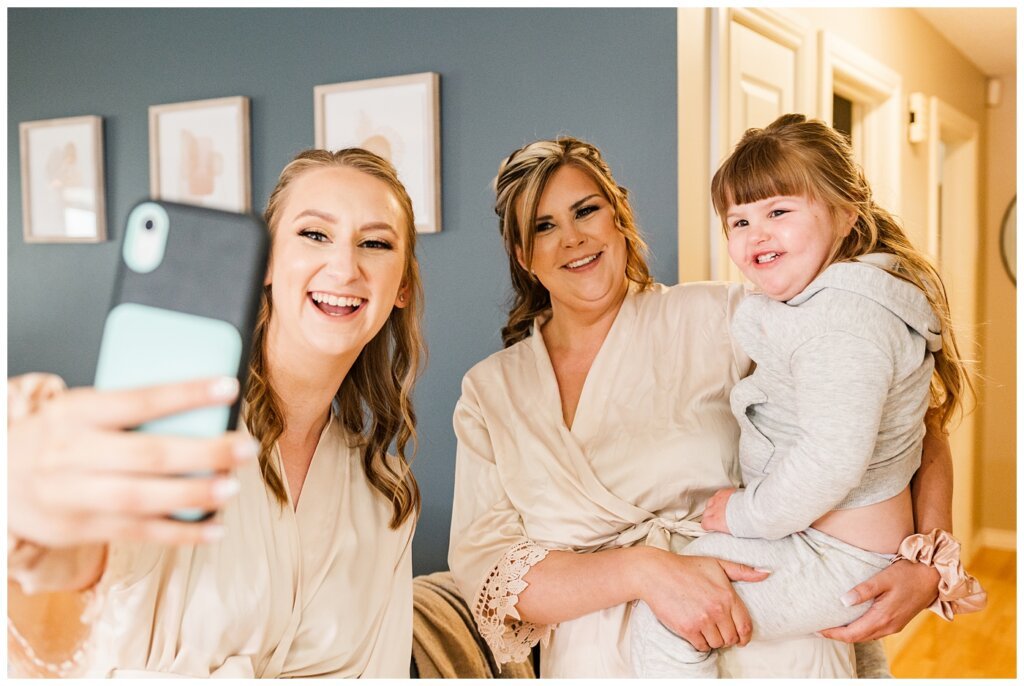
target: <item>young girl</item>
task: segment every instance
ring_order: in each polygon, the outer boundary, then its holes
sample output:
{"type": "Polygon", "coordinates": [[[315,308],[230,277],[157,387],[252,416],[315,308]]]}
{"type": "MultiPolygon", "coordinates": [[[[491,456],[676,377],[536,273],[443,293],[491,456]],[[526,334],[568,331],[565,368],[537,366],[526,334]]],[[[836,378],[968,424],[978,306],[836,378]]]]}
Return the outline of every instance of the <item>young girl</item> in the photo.
{"type": "MultiPolygon", "coordinates": [[[[770,569],[767,581],[734,585],[751,616],[755,640],[796,636],[850,623],[864,613],[871,603],[853,605],[846,593],[900,557],[934,563],[941,575],[939,600],[943,615],[981,610],[987,597],[976,580],[964,573],[958,559],[959,544],[945,531],[915,535],[909,483],[919,465],[928,404],[939,406],[943,429],[961,403],[967,380],[949,322],[949,310],[941,280],[889,213],[878,207],[844,137],[826,124],[790,113],[762,130],[750,129],[712,179],[712,197],[728,239],[730,257],[761,294],[748,296],[737,310],[731,328],[734,339],[756,364],[756,371],[733,388],[730,402],[741,429],[739,455],[745,488],[716,491],[705,510],[701,527],[713,532],[694,541],[683,554],[718,557],[770,569]]],[[[660,624],[642,602],[631,617],[632,662],[638,676],[718,677],[715,651],[701,652],[660,624]]]]}

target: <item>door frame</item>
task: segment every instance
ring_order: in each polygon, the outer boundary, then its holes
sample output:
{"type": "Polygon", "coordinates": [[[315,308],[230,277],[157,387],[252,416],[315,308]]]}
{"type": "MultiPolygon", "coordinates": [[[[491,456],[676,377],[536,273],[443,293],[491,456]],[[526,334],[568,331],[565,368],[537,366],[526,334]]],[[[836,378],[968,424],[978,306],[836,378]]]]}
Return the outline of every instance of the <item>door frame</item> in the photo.
{"type": "Polygon", "coordinates": [[[829,123],[833,115],[832,96],[835,91],[855,104],[853,140],[856,156],[863,169],[878,203],[899,217],[901,213],[901,149],[906,129],[903,119],[902,77],[888,66],[833,33],[823,30],[818,33],[819,61],[817,117],[829,123]]]}
{"type": "MultiPolygon", "coordinates": [[[[980,234],[979,179],[980,126],[976,121],[933,95],[928,102],[928,181],[927,248],[929,255],[936,263],[944,280],[950,300],[951,314],[961,356],[967,360],[977,359],[978,303],[978,243],[980,234]],[[940,143],[946,143],[946,155],[941,154],[940,143]],[[940,182],[945,189],[944,198],[940,196],[940,182]],[[970,293],[969,297],[957,297],[963,292],[970,293]]],[[[970,560],[976,549],[974,503],[976,414],[972,413],[964,416],[961,422],[953,427],[950,436],[954,465],[953,526],[962,547],[962,559],[970,560]]]]}

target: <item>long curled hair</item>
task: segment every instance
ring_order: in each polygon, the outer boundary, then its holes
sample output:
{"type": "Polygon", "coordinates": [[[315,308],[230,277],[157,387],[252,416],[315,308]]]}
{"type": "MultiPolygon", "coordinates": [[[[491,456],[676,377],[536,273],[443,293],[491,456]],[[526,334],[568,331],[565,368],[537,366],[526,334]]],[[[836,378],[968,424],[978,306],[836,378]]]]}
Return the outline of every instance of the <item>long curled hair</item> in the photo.
{"type": "Polygon", "coordinates": [[[825,265],[847,261],[872,252],[889,253],[897,258],[890,273],[920,288],[942,325],[942,347],[935,355],[935,369],[931,385],[931,406],[940,408],[940,427],[945,429],[958,409],[962,411],[966,396],[974,389],[965,364],[960,355],[954,334],[945,288],[938,272],[925,255],[913,246],[896,218],[876,203],[862,170],[854,161],[852,149],[846,137],[820,120],[809,120],[802,114],[786,114],[763,129],[749,129],[713,177],[711,190],[714,207],[722,222],[723,229],[728,235],[727,212],[731,206],[759,201],[774,196],[805,196],[822,203],[828,208],[833,226],[838,226],[852,212],[857,218],[847,237],[837,237],[825,265]]]}
{"type": "Polygon", "coordinates": [[[617,184],[599,150],[590,143],[571,137],[561,137],[556,139],[535,141],[515,151],[501,162],[494,184],[496,196],[495,211],[499,219],[499,228],[508,257],[513,292],[506,326],[501,331],[504,346],[508,347],[529,336],[533,320],[551,307],[550,293],[532,273],[521,265],[517,257],[517,251],[521,252],[524,264],[532,263],[537,208],[542,194],[550,177],[563,165],[572,165],[587,173],[596,182],[605,198],[611,204],[617,228],[626,238],[626,279],[642,290],[650,288],[653,282],[646,260],[648,248],[636,225],[627,189],[617,184]]]}
{"type": "MultiPolygon", "coordinates": [[[[283,170],[267,204],[264,219],[273,236],[276,231],[289,186],[309,170],[336,167],[352,168],[381,180],[389,187],[400,209],[401,226],[397,228],[404,236],[407,247],[402,282],[408,299],[405,308],[393,308],[383,327],[362,350],[334,396],[340,409],[339,418],[348,435],[362,451],[363,467],[370,484],[392,503],[390,526],[393,530],[420,510],[420,493],[406,454],[409,441],[416,443],[416,419],[411,400],[412,391],[425,354],[420,322],[422,288],[415,253],[416,235],[411,201],[393,166],[381,157],[360,148],[347,148],[336,152],[314,149],[301,152],[283,170]],[[389,460],[386,453],[394,441],[398,460],[389,460]]],[[[272,314],[271,285],[264,288],[254,334],[246,399],[245,422],[250,432],[259,442],[259,463],[265,483],[283,507],[288,502],[282,479],[271,458],[273,447],[285,429],[281,402],[268,376],[267,333],[272,314]]]]}

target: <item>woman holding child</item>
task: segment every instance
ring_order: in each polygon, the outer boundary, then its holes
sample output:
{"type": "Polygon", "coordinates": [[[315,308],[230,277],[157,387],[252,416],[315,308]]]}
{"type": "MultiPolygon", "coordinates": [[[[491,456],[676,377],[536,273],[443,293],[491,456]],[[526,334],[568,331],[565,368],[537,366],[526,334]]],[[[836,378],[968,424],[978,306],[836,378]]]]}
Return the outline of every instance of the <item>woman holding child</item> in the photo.
{"type": "MultiPolygon", "coordinates": [[[[503,335],[506,348],[469,370],[453,420],[459,443],[449,564],[488,644],[499,661],[519,660],[540,641],[542,677],[631,677],[629,623],[634,600],[643,600],[660,622],[700,650],[748,644],[752,622],[729,581],[757,582],[770,572],[713,558],[676,555],[703,530],[699,521],[707,499],[716,491],[741,484],[736,451],[739,430],[730,408],[730,389],[751,371],[750,359],[731,338],[730,322],[745,293],[739,285],[702,283],[667,287],[652,282],[625,189],[616,184],[598,150],[585,142],[569,138],[534,142],[503,161],[496,182],[496,210],[509,261],[515,297],[503,335]]],[[[873,639],[898,630],[935,599],[939,575],[934,568],[902,560],[855,588],[855,602],[877,601],[858,623],[829,633],[845,640],[873,639]]],[[[812,635],[721,651],[722,676],[856,676],[853,647],[812,635]]],[[[930,428],[913,491],[917,530],[950,529],[951,478],[947,443],[930,428]]],[[[862,664],[884,662],[877,642],[858,649],[862,664]]]]}

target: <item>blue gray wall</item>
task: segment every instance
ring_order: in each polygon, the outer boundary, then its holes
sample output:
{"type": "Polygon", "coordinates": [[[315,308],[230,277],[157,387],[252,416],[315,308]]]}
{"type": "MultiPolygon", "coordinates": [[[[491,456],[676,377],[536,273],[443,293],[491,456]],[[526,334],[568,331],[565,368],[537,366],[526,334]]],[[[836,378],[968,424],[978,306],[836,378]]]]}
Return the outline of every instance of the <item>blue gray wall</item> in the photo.
{"type": "Polygon", "coordinates": [[[431,359],[416,393],[421,447],[414,466],[426,502],[414,547],[417,574],[445,568],[455,455],[451,416],[465,371],[498,348],[508,281],[489,186],[501,158],[528,141],[567,133],[596,142],[604,151],[619,182],[632,190],[640,223],[650,242],[655,276],[666,284],[676,282],[676,85],[675,10],[633,10],[371,10],[367,9],[235,10],[10,9],[8,19],[8,374],[39,370],[58,372],[72,385],[91,383],[103,320],[111,293],[119,243],[128,209],[148,192],[147,107],[154,104],[239,95],[251,98],[253,206],[261,211],[280,169],[297,151],[313,145],[313,91],[314,85],[427,71],[441,73],[443,232],[422,237],[419,249],[426,295],[425,326],[431,359]],[[109,241],[97,245],[24,244],[17,135],[19,122],[87,114],[103,116],[109,241]]]}

